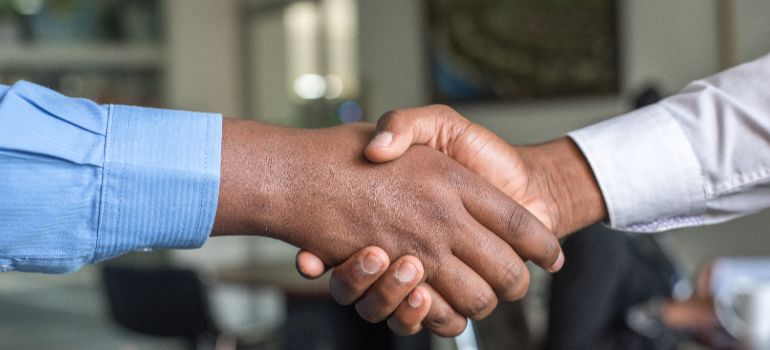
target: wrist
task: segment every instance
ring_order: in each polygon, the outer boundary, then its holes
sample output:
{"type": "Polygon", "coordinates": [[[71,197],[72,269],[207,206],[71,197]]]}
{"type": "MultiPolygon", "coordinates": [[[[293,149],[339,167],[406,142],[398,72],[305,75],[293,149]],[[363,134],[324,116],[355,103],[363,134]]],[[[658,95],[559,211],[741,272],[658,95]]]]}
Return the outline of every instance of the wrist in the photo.
{"type": "Polygon", "coordinates": [[[280,239],[281,230],[277,228],[284,206],[285,198],[289,198],[286,187],[281,183],[285,178],[282,174],[290,163],[287,151],[296,148],[291,135],[299,131],[251,121],[232,119],[225,119],[223,123],[222,157],[220,191],[216,218],[212,235],[265,235],[280,239]]]}
{"type": "Polygon", "coordinates": [[[530,169],[531,175],[551,212],[554,232],[560,237],[607,218],[607,209],[600,189],[589,164],[576,144],[568,136],[550,142],[534,146],[522,147],[519,150],[526,167],[530,169]]]}
{"type": "Polygon", "coordinates": [[[334,265],[363,245],[361,237],[350,233],[348,225],[357,215],[356,206],[367,204],[351,202],[357,193],[364,193],[366,183],[359,177],[368,164],[364,162],[360,153],[371,134],[372,126],[363,125],[311,130],[280,127],[251,121],[227,120],[223,125],[222,164],[219,205],[212,235],[260,235],[275,238],[313,252],[327,264],[334,265]]]}

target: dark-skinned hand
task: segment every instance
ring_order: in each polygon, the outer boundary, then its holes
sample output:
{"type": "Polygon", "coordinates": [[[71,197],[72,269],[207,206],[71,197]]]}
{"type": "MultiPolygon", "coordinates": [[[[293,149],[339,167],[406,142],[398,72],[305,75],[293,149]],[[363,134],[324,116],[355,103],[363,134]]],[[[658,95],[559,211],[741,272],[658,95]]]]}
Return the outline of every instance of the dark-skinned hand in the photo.
{"type": "Polygon", "coordinates": [[[367,297],[360,298],[346,279],[338,278],[333,283],[333,296],[344,305],[357,301],[359,313],[369,321],[383,320],[397,309],[405,296],[421,282],[425,283],[413,296],[429,304],[434,300],[441,300],[447,308],[430,305],[430,310],[440,310],[434,318],[453,333],[463,329],[465,320],[458,315],[479,319],[493,311],[499,297],[505,300],[519,299],[526,291],[529,278],[523,259],[529,259],[549,268],[558,262],[560,251],[557,239],[544,225],[521,206],[503,193],[456,162],[428,147],[412,147],[398,160],[382,164],[372,164],[361,154],[375,128],[371,125],[361,124],[314,130],[288,129],[248,121],[228,120],[224,123],[222,173],[219,206],[213,234],[260,234],[280,239],[314,253],[324,265],[337,266],[364,247],[379,246],[385,254],[373,254],[374,258],[381,263],[377,273],[383,271],[394,278],[378,282],[367,297]],[[406,289],[403,295],[378,291],[406,289]],[[403,257],[390,266],[389,259],[403,257]]]}
{"type": "MultiPolygon", "coordinates": [[[[523,206],[560,237],[606,217],[606,209],[588,164],[572,141],[565,138],[537,146],[517,147],[511,145],[489,130],[471,122],[449,107],[435,105],[431,106],[387,112],[378,122],[376,137],[366,146],[365,155],[372,162],[383,163],[398,159],[413,145],[429,146],[447,155],[486,180],[523,206]]],[[[464,324],[457,314],[446,310],[452,308],[434,292],[417,289],[411,294],[406,288],[383,290],[376,277],[336,272],[332,278],[332,291],[343,286],[356,286],[341,293],[366,299],[385,294],[413,296],[417,292],[422,295],[427,292],[432,304],[431,312],[424,315],[408,307],[408,300],[404,300],[388,321],[394,331],[401,334],[413,334],[424,326],[442,335],[456,335],[457,329],[448,330],[444,324],[464,324]],[[445,315],[450,315],[447,321],[445,315]]],[[[325,270],[324,264],[310,252],[300,250],[297,259],[298,269],[309,278],[319,277],[325,270]]],[[[356,306],[360,313],[373,313],[368,303],[356,306]]],[[[561,256],[557,263],[545,269],[551,271],[557,270],[564,264],[561,256]]],[[[361,264],[354,256],[342,266],[361,264]]],[[[387,274],[380,279],[393,278],[387,274]]],[[[391,304],[385,310],[395,309],[391,304]]]]}

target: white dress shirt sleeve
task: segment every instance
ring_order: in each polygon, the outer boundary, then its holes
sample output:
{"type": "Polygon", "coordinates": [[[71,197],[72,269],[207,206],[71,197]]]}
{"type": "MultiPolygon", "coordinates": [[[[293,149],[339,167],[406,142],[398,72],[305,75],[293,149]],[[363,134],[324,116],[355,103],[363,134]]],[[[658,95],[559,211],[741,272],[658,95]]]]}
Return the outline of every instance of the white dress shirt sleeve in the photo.
{"type": "Polygon", "coordinates": [[[656,104],[570,133],[590,164],[604,197],[609,214],[610,226],[620,230],[644,232],[660,231],[681,227],[718,223],[770,207],[770,54],[752,62],[741,65],[706,79],[690,83],[683,91],[656,104]]]}

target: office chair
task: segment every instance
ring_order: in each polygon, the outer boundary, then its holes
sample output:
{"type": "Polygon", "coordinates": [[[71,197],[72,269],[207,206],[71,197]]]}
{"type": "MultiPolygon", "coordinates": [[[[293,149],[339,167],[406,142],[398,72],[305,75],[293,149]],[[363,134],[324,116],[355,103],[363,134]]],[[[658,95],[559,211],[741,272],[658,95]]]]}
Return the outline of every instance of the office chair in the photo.
{"type": "Polygon", "coordinates": [[[112,318],[118,324],[130,330],[147,335],[167,337],[179,337],[185,339],[190,349],[219,349],[228,343],[233,350],[235,348],[234,339],[223,335],[217,328],[212,319],[204,286],[195,271],[181,269],[135,268],[107,266],[103,270],[103,278],[112,318]]]}

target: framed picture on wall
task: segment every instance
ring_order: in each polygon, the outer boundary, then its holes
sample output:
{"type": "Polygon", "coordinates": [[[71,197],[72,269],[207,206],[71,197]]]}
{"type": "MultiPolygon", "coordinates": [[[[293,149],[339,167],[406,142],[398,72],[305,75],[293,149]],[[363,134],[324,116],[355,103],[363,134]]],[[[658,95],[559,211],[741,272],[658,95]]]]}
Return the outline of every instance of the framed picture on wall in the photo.
{"type": "Polygon", "coordinates": [[[542,99],[568,96],[613,94],[619,92],[618,44],[615,0],[569,0],[551,1],[529,0],[427,0],[429,60],[431,74],[430,87],[435,102],[450,103],[542,99]]]}

